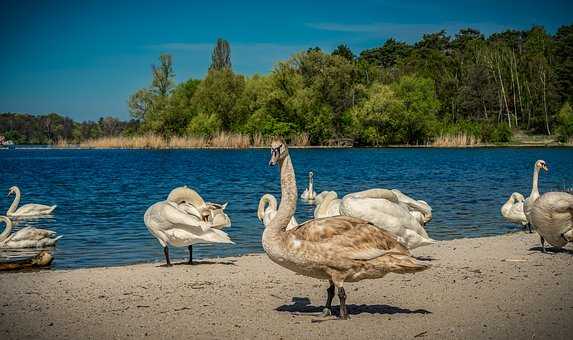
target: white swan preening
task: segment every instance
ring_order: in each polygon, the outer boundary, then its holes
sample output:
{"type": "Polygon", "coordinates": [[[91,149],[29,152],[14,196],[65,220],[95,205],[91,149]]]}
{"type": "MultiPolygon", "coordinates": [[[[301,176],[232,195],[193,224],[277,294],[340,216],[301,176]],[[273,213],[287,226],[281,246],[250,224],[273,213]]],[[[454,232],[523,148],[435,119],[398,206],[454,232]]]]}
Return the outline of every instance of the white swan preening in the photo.
{"type": "Polygon", "coordinates": [[[263,247],[271,260],[280,265],[299,274],[319,279],[329,280],[330,286],[327,290],[327,299],[324,313],[330,315],[332,299],[337,286],[340,303],[340,319],[348,318],[344,282],[355,282],[365,279],[381,278],[390,272],[399,273],[411,273],[426,270],[429,266],[416,260],[405,246],[396,240],[392,234],[364,220],[352,217],[342,216],[315,219],[306,222],[289,231],[285,229],[296,211],[297,192],[295,174],[286,144],[281,141],[274,141],[271,147],[271,165],[280,165],[281,189],[281,202],[275,217],[265,228],[262,239],[263,247]]]}
{"type": "Polygon", "coordinates": [[[156,237],[163,248],[167,266],[171,265],[169,254],[168,245],[179,247],[187,246],[189,250],[189,264],[193,264],[192,255],[192,245],[199,243],[233,243],[227,234],[220,229],[231,226],[230,220],[224,212],[226,204],[222,205],[206,202],[193,190],[185,186],[172,190],[167,199],[156,203],[147,209],[144,216],[144,222],[151,233],[156,237]]]}
{"type": "MultiPolygon", "coordinates": [[[[514,191],[511,195],[504,205],[503,204],[500,210],[503,217],[507,220],[512,223],[521,225],[525,228],[529,224],[526,217],[524,210],[524,203],[525,199],[523,195],[514,191]]],[[[530,231],[531,233],[531,226],[530,231]]]]}
{"type": "Polygon", "coordinates": [[[301,199],[308,202],[313,202],[315,199],[317,195],[315,191],[314,192],[313,182],[313,178],[314,174],[311,170],[308,175],[308,186],[303,192],[301,195],[301,199]]]}
{"type": "Polygon", "coordinates": [[[550,192],[540,195],[538,188],[538,175],[540,168],[548,171],[548,167],[544,161],[540,160],[536,162],[534,171],[532,192],[529,198],[525,201],[526,207],[526,215],[533,228],[540,236],[542,251],[545,252],[545,240],[553,246],[562,247],[569,242],[573,242],[573,195],[566,192],[550,192]]]}
{"type": "Polygon", "coordinates": [[[398,197],[392,190],[384,189],[371,189],[360,192],[349,194],[343,197],[340,207],[340,211],[341,215],[356,217],[367,221],[396,235],[400,241],[410,249],[411,249],[435,243],[429,236],[416,216],[411,214],[407,207],[399,201],[398,197]]]}
{"type": "Polygon", "coordinates": [[[24,205],[19,208],[18,207],[21,197],[21,190],[16,186],[14,186],[9,189],[8,195],[15,194],[15,198],[8,211],[7,212],[7,216],[20,218],[25,217],[34,217],[51,214],[57,206],[56,205],[50,206],[38,204],[28,204],[24,205]]]}
{"type": "MultiPolygon", "coordinates": [[[[277,207],[278,207],[276,198],[270,194],[266,194],[261,197],[259,203],[257,213],[257,217],[263,224],[265,226],[269,225],[272,220],[275,216],[277,212],[277,207]]],[[[295,228],[298,224],[298,223],[293,215],[287,226],[287,230],[295,228]]]]}
{"type": "Polygon", "coordinates": [[[0,235],[0,248],[41,248],[50,246],[54,246],[61,236],[56,236],[56,232],[47,230],[34,228],[30,227],[26,227],[12,234],[11,233],[13,227],[13,223],[7,216],[0,216],[0,221],[4,221],[5,228],[0,235]]]}

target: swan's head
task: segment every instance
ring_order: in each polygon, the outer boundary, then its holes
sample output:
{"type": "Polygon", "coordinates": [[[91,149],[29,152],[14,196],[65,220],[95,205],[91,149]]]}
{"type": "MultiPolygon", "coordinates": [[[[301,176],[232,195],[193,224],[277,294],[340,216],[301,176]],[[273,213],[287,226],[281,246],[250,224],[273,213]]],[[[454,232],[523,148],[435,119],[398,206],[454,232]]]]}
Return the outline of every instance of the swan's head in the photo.
{"type": "Polygon", "coordinates": [[[16,186],[12,186],[14,187],[9,188],[8,195],[9,196],[13,194],[16,194],[17,190],[18,190],[16,186]]]}
{"type": "Polygon", "coordinates": [[[283,141],[279,139],[272,142],[271,147],[271,158],[269,162],[269,165],[273,166],[281,162],[288,156],[288,150],[286,145],[283,141]]]}
{"type": "Polygon", "coordinates": [[[548,167],[545,161],[543,160],[538,160],[535,164],[535,168],[538,169],[542,169],[546,171],[548,171],[548,167]]]}
{"type": "Polygon", "coordinates": [[[314,175],[312,171],[310,171],[308,175],[310,177],[308,178],[313,178],[314,175]]]}

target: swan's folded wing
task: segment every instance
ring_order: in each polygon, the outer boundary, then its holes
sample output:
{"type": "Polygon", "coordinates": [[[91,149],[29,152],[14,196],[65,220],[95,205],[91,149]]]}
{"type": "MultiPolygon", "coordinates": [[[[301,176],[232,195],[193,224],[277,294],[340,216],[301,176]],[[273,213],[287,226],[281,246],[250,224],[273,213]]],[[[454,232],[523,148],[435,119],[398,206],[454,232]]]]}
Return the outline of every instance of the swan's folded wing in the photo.
{"type": "Polygon", "coordinates": [[[288,246],[293,248],[304,247],[314,248],[315,251],[326,255],[330,253],[336,253],[336,257],[340,257],[359,260],[368,260],[379,257],[388,253],[410,255],[409,250],[395,238],[396,236],[375,226],[363,220],[351,217],[343,216],[332,217],[312,220],[301,225],[297,228],[288,233],[290,241],[288,246]]]}
{"type": "Polygon", "coordinates": [[[180,203],[182,204],[173,205],[183,212],[190,215],[194,216],[200,219],[201,219],[202,216],[197,207],[190,203],[180,203]]]}
{"type": "Polygon", "coordinates": [[[16,242],[26,240],[39,240],[47,238],[52,238],[56,236],[56,232],[48,230],[29,227],[26,227],[13,234],[11,241],[16,242]]]}
{"type": "Polygon", "coordinates": [[[194,234],[199,234],[209,229],[206,223],[193,216],[186,213],[171,204],[165,204],[162,209],[161,216],[174,228],[180,228],[185,229],[194,234]]]}

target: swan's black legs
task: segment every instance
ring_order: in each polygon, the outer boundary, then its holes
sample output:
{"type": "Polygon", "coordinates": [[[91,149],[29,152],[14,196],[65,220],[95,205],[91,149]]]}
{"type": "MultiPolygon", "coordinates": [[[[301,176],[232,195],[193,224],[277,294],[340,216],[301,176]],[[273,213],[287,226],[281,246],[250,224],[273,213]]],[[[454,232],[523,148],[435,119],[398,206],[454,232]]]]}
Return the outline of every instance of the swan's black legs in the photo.
{"type": "Polygon", "coordinates": [[[545,247],[545,240],[543,236],[540,236],[541,245],[542,249],[543,254],[544,253],[546,252],[545,247]]]}
{"type": "Polygon", "coordinates": [[[531,223],[529,223],[528,222],[527,227],[529,231],[529,233],[533,233],[531,223]]]}
{"type": "Polygon", "coordinates": [[[171,266],[171,264],[169,256],[169,250],[167,246],[165,246],[164,249],[164,253],[166,261],[166,265],[169,266],[171,266]]]}
{"type": "Polygon", "coordinates": [[[349,317],[346,304],[346,295],[345,291],[343,287],[339,287],[341,288],[338,288],[338,294],[340,302],[340,319],[344,319],[343,320],[350,318],[349,317]]]}
{"type": "Polygon", "coordinates": [[[325,307],[322,314],[323,316],[327,316],[331,315],[332,303],[335,293],[335,287],[333,282],[329,280],[330,284],[329,288],[327,288],[327,298],[325,307]]]}
{"type": "Polygon", "coordinates": [[[192,265],[193,264],[192,255],[192,245],[190,245],[188,246],[189,252],[189,257],[188,264],[192,265]]]}

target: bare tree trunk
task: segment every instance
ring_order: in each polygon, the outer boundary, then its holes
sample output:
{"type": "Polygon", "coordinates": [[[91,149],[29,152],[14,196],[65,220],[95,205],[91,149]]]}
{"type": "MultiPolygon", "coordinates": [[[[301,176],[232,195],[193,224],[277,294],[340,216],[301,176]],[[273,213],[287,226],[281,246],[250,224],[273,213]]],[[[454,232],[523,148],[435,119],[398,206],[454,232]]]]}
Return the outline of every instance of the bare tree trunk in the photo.
{"type": "Polygon", "coordinates": [[[501,91],[503,98],[504,104],[505,102],[506,112],[508,121],[508,125],[511,129],[511,114],[508,105],[505,89],[501,72],[500,63],[500,58],[498,55],[497,66],[499,79],[501,87],[501,91]]]}
{"type": "Polygon", "coordinates": [[[546,97],[546,74],[544,69],[542,65],[540,65],[540,79],[542,84],[543,90],[543,100],[545,117],[546,129],[548,135],[551,135],[548,119],[548,113],[546,97]]]}

